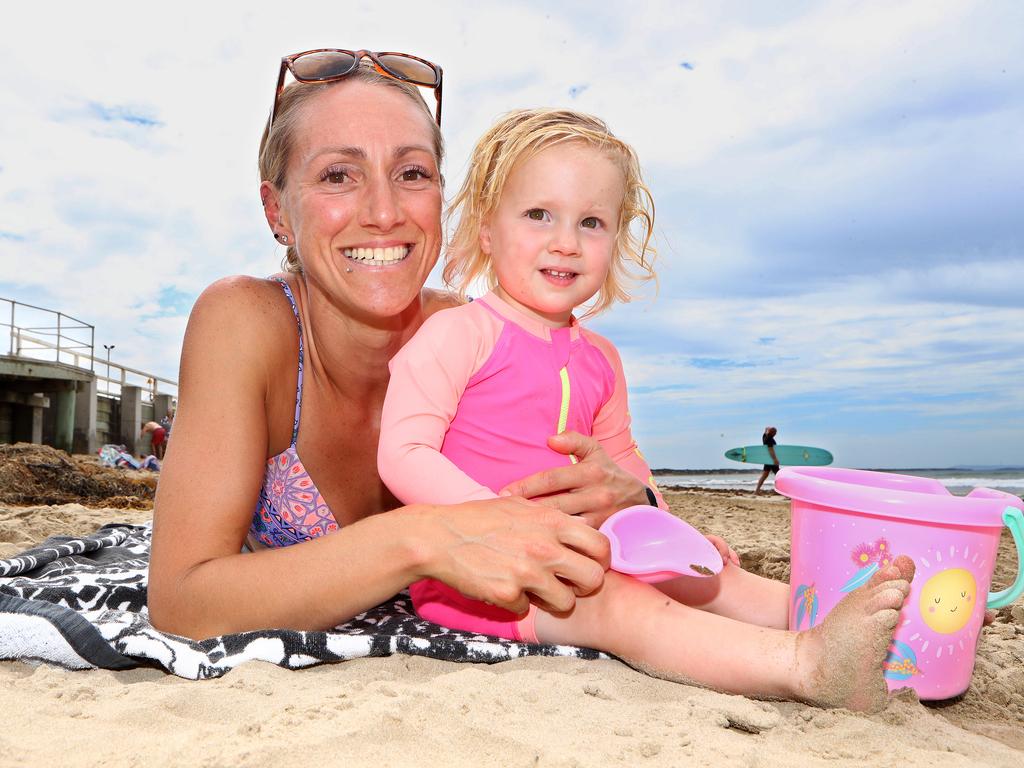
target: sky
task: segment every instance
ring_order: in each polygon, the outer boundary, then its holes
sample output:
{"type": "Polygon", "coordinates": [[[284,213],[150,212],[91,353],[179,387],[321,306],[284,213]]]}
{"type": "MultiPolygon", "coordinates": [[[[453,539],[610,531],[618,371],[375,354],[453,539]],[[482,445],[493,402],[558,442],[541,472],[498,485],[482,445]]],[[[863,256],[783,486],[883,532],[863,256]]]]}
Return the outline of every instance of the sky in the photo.
{"type": "Polygon", "coordinates": [[[282,55],[319,47],[407,51],[443,65],[447,196],[457,191],[472,144],[499,114],[518,107],[561,106],[597,114],[637,150],[656,203],[657,291],[649,287],[590,323],[617,344],[626,367],[635,434],[652,467],[737,468],[721,456],[730,447],[757,443],[766,424],[778,426],[780,443],[827,447],[840,466],[901,468],[1024,464],[1024,29],[1024,4],[1016,2],[645,2],[599,6],[591,2],[391,2],[215,3],[186,0],[159,14],[137,3],[18,3],[5,10],[0,76],[0,297],[62,311],[95,326],[96,350],[114,343],[114,361],[174,380],[190,306],[204,287],[225,274],[273,274],[282,256],[261,214],[255,156],[282,55]]]}

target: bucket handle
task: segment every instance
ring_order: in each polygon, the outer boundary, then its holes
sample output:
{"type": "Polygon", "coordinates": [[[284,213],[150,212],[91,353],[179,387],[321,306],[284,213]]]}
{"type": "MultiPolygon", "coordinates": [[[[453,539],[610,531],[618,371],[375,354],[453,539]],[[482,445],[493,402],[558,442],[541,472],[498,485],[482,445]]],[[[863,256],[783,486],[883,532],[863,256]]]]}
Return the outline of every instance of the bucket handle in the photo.
{"type": "Polygon", "coordinates": [[[1003,523],[1009,528],[1015,543],[1018,562],[1018,571],[1014,583],[1008,588],[999,592],[989,593],[986,607],[990,609],[1001,608],[1014,602],[1024,591],[1024,514],[1021,510],[1014,507],[1007,507],[1003,513],[1003,523]]]}

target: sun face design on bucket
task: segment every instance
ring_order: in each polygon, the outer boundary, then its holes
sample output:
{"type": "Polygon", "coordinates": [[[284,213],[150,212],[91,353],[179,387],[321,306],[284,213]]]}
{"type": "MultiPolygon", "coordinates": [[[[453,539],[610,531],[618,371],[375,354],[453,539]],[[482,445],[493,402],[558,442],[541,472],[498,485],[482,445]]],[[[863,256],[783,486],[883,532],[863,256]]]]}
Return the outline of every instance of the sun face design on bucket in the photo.
{"type": "Polygon", "coordinates": [[[922,619],[928,627],[940,634],[951,634],[960,630],[967,624],[972,615],[977,592],[975,577],[967,569],[954,568],[944,570],[929,578],[922,589],[919,601],[919,608],[922,619]]]}

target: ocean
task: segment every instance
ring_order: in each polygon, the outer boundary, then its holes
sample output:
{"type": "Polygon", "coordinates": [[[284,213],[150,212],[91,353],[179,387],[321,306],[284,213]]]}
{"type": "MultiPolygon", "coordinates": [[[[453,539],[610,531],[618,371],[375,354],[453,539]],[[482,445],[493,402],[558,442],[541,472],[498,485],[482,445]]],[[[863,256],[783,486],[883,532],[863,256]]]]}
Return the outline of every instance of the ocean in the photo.
{"type": "MultiPolygon", "coordinates": [[[[955,467],[950,468],[896,469],[874,470],[939,479],[954,495],[965,495],[978,486],[1002,491],[1024,497],[1024,467],[955,467]]],[[[683,470],[663,469],[655,470],[655,479],[660,487],[677,486],[688,488],[728,489],[754,491],[761,469],[747,470],[718,469],[712,470],[683,470]]],[[[770,476],[762,490],[772,490],[774,476],[770,476]]]]}

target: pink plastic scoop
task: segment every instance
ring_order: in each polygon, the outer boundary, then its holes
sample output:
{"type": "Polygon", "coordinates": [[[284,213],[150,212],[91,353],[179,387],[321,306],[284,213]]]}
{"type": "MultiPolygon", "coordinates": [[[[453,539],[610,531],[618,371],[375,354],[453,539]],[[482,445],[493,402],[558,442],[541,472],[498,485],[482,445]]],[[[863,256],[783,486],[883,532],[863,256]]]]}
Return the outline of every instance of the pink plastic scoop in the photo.
{"type": "Polygon", "coordinates": [[[611,542],[611,569],[649,583],[661,582],[681,576],[706,577],[719,573],[723,566],[721,554],[709,540],[693,527],[671,514],[653,506],[639,505],[623,509],[609,517],[599,529],[611,542]]]}

